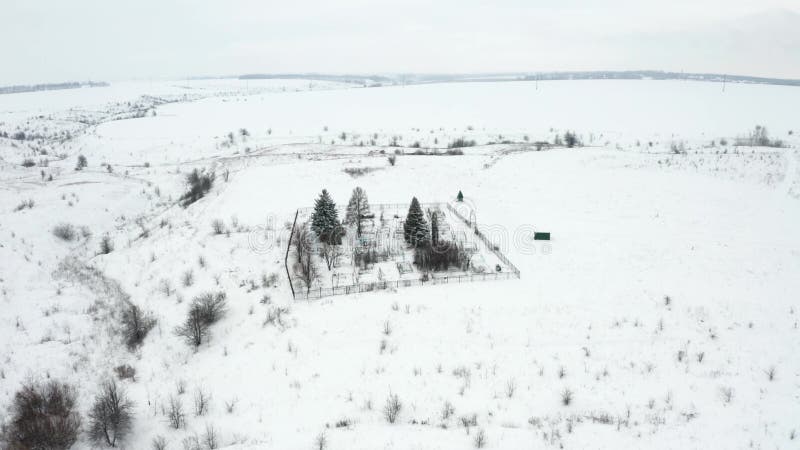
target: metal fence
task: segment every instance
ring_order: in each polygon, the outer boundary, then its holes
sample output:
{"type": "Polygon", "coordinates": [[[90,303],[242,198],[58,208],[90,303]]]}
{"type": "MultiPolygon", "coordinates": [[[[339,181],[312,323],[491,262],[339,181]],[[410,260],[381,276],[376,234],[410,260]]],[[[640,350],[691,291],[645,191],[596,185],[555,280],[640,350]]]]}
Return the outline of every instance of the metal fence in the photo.
{"type": "Polygon", "coordinates": [[[474,230],[475,234],[496,256],[499,259],[513,271],[519,279],[520,272],[518,268],[501,252],[497,246],[493,243],[478,229],[477,224],[472,224],[465,218],[454,208],[447,202],[446,206],[453,214],[469,226],[474,226],[474,230]]]}
{"type": "Polygon", "coordinates": [[[383,281],[367,283],[363,283],[329,288],[314,288],[307,290],[300,288],[294,295],[294,300],[313,300],[331,296],[343,295],[391,289],[396,289],[416,286],[435,285],[453,283],[457,284],[484,281],[506,280],[511,279],[518,279],[520,276],[518,272],[495,272],[495,273],[464,275],[441,276],[430,278],[426,281],[422,279],[408,279],[392,281],[383,281]]]}
{"type": "MultiPolygon", "coordinates": [[[[285,265],[294,300],[313,300],[325,297],[408,287],[454,283],[458,284],[463,283],[516,279],[520,279],[520,272],[517,267],[508,260],[496,246],[492,243],[474,226],[448,203],[444,203],[447,209],[473,229],[476,236],[512,271],[477,274],[457,275],[435,274],[431,277],[422,277],[418,279],[407,279],[362,283],[326,288],[320,287],[308,289],[301,287],[294,289],[288,263],[288,258],[292,240],[295,230],[298,215],[310,213],[314,208],[301,208],[297,210],[286,252],[285,265]]],[[[372,204],[372,210],[407,208],[409,204],[372,204]]],[[[441,207],[443,203],[428,203],[420,206],[427,207],[441,207]]]]}

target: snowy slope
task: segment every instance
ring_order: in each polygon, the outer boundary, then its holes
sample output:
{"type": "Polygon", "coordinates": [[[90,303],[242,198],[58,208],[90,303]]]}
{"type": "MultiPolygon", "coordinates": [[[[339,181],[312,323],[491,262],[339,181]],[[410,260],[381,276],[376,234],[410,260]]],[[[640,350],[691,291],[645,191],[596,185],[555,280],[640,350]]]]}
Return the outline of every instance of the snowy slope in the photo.
{"type": "MultiPolygon", "coordinates": [[[[485,83],[293,92],[253,92],[250,86],[213,90],[227,93],[157,106],[155,116],[95,124],[68,142],[24,143],[1,139],[0,207],[0,421],[23,380],[50,377],[75,383],[84,415],[98,386],[121,363],[135,367],[136,377],[123,383],[136,403],[134,429],[124,448],[144,449],[160,434],[174,449],[213,426],[227,449],[308,449],[324,431],[330,449],[469,449],[479,428],[484,430],[491,448],[792,448],[800,407],[799,317],[800,255],[797,150],[720,146],[719,139],[745,135],[757,122],[796,147],[792,110],[800,91],[786,87],[735,85],[722,95],[712,83],[594,81],[538,83],[485,83]],[[372,202],[447,201],[462,189],[481,223],[522,272],[521,280],[412,288],[293,303],[283,270],[287,223],[325,187],[343,205],[355,185],[365,188],[372,202]],[[196,352],[174,333],[194,296],[207,291],[226,291],[230,309],[196,352]],[[137,351],[127,351],[118,336],[118,317],[123,297],[153,312],[159,323],[137,351]],[[215,168],[218,180],[208,196],[185,209],[176,205],[187,170],[215,168]],[[516,143],[470,146],[462,156],[412,155],[411,143],[441,147],[461,135],[483,144],[508,140],[516,143]],[[567,129],[577,131],[589,147],[538,151],[524,141],[548,140],[567,129]],[[183,402],[188,426],[171,430],[162,411],[171,396],[183,402]],[[65,243],[50,230],[62,221],[89,228],[92,236],[65,243]],[[36,152],[31,145],[52,147],[48,167],[21,168],[18,161],[36,152]],[[404,404],[397,424],[387,424],[381,410],[391,392],[404,404]],[[197,418],[191,410],[198,389],[212,396],[210,412],[197,418]],[[99,239],[108,233],[116,250],[98,256],[99,239]],[[357,179],[342,171],[346,167],[379,168],[357,179]],[[552,243],[530,241],[531,230],[552,232],[552,243]],[[287,308],[281,325],[264,320],[278,308],[287,308]],[[223,220],[231,234],[213,235],[211,222],[223,220]],[[686,141],[686,155],[670,154],[673,141],[686,141]],[[73,171],[78,153],[89,158],[88,169],[73,171]],[[475,414],[478,425],[465,430],[460,420],[475,414]],[[405,151],[391,167],[383,153],[405,151]],[[561,403],[565,388],[574,393],[570,405],[561,403]],[[35,207],[14,211],[28,197],[35,207]],[[446,401],[455,413],[443,418],[446,401]],[[261,284],[274,273],[278,282],[261,284]],[[40,170],[55,179],[43,182],[40,170]],[[182,283],[189,270],[194,282],[182,283]]],[[[40,107],[10,95],[12,101],[0,107],[8,124],[40,107]]],[[[54,114],[70,106],[117,101],[76,97],[53,109],[54,114]]],[[[83,435],[74,448],[91,447],[83,435]]]]}

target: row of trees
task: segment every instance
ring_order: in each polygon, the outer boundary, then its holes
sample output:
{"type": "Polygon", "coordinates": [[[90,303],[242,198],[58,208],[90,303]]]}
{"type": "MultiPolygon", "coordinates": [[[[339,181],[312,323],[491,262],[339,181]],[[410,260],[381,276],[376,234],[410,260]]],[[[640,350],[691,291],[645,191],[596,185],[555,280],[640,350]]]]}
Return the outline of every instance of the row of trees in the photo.
{"type": "MultiPolygon", "coordinates": [[[[15,394],[10,411],[10,421],[2,439],[9,449],[34,449],[65,450],[71,448],[76,442],[81,425],[83,421],[77,409],[77,392],[71,385],[54,380],[44,383],[28,382],[15,394]]],[[[104,382],[95,397],[88,415],[89,421],[86,431],[89,438],[93,443],[115,447],[123,441],[130,431],[133,418],[132,410],[134,405],[129,399],[124,388],[112,380],[104,382]]]]}
{"type": "MultiPolygon", "coordinates": [[[[469,267],[470,255],[460,244],[441,239],[439,235],[439,213],[435,211],[428,211],[428,216],[430,220],[430,227],[418,199],[413,197],[404,225],[404,237],[406,242],[414,248],[414,262],[420,270],[426,271],[430,270],[439,271],[447,270],[451,267],[457,267],[464,271],[469,267]]],[[[459,201],[463,201],[463,194],[459,191],[459,201]]]]}
{"type": "Polygon", "coordinates": [[[356,187],[353,191],[347,207],[344,221],[340,223],[336,205],[327,190],[323,189],[315,204],[314,211],[311,218],[311,228],[322,243],[337,245],[341,243],[341,239],[344,233],[343,225],[354,226],[358,237],[362,235],[364,222],[370,215],[370,207],[366,192],[360,187],[356,187]]]}

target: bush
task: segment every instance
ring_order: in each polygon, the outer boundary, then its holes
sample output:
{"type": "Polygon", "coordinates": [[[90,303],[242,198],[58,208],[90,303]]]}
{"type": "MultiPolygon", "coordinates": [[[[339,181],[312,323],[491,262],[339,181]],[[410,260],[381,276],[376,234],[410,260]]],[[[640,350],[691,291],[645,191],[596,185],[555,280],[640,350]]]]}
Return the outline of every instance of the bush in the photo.
{"type": "Polygon", "coordinates": [[[567,131],[564,135],[564,141],[565,145],[569,148],[574,148],[572,147],[580,146],[581,144],[577,136],[574,132],[567,131]]]}
{"type": "Polygon", "coordinates": [[[155,326],[156,320],[148,313],[143,312],[137,305],[131,304],[122,316],[123,334],[126,345],[129,349],[133,349],[139,345],[147,335],[151,329],[155,326]]]}
{"type": "Polygon", "coordinates": [[[62,223],[57,225],[53,229],[53,234],[57,237],[65,241],[71,241],[75,239],[77,234],[75,228],[72,224],[66,223],[62,223]]]}
{"type": "Polygon", "coordinates": [[[171,428],[175,429],[179,429],[185,427],[185,414],[183,408],[182,402],[177,398],[172,395],[169,399],[169,403],[168,407],[166,411],[167,420],[171,428]]]}
{"type": "Polygon", "coordinates": [[[402,404],[396,394],[390,394],[383,409],[384,417],[390,424],[394,424],[396,421],[402,408],[402,404]]]}
{"type": "Polygon", "coordinates": [[[127,364],[125,364],[115,367],[114,371],[120,380],[124,380],[128,379],[135,382],[136,370],[135,368],[127,364]]]}
{"type": "Polygon", "coordinates": [[[225,227],[224,222],[220,219],[214,219],[211,224],[213,234],[218,235],[225,233],[225,227]]]}
{"type": "Polygon", "coordinates": [[[573,394],[571,390],[567,389],[565,389],[561,394],[561,399],[564,406],[567,406],[571,404],[573,398],[573,394]]]}
{"type": "Polygon", "coordinates": [[[88,166],[88,162],[86,157],[83,155],[79,155],[77,159],[75,170],[79,171],[88,166]]]}
{"type": "Polygon", "coordinates": [[[213,186],[215,175],[213,172],[207,173],[194,169],[186,178],[187,190],[181,198],[181,204],[185,207],[195,202],[206,195],[213,186]]]}
{"type": "Polygon", "coordinates": [[[468,140],[462,137],[456,139],[450,143],[448,145],[449,150],[450,149],[466,147],[471,147],[476,145],[476,141],[474,140],[468,140]]]}
{"type": "Polygon", "coordinates": [[[28,199],[21,202],[14,210],[16,212],[26,209],[31,209],[33,208],[35,204],[33,200],[32,199],[28,199]]]}
{"type": "Polygon", "coordinates": [[[35,166],[36,164],[34,160],[29,158],[26,158],[21,164],[22,166],[27,168],[35,166]]]}
{"type": "Polygon", "coordinates": [[[480,429],[476,434],[473,442],[475,447],[479,449],[485,447],[487,443],[487,438],[484,430],[480,429]]]}
{"type": "Polygon", "coordinates": [[[395,155],[389,155],[387,158],[389,163],[391,166],[395,166],[397,160],[397,156],[395,155]]]}
{"type": "Polygon", "coordinates": [[[466,270],[468,268],[470,257],[463,247],[451,242],[445,241],[440,241],[435,244],[428,242],[415,248],[414,257],[414,263],[420,270],[425,271],[431,270],[436,271],[443,271],[447,270],[451,267],[456,267],[462,270],[466,270]]]}
{"type": "Polygon", "coordinates": [[[114,248],[112,239],[108,235],[104,235],[101,240],[100,243],[100,253],[103,254],[108,254],[112,252],[114,248]]]}
{"type": "Polygon", "coordinates": [[[56,381],[51,381],[43,385],[32,383],[24,385],[15,395],[11,408],[11,422],[9,427],[7,439],[11,449],[31,449],[64,450],[69,449],[76,441],[81,422],[80,417],[75,409],[76,397],[75,391],[70,385],[56,381]]]}
{"type": "Polygon", "coordinates": [[[99,444],[105,443],[112,447],[116,447],[118,441],[122,441],[130,430],[132,419],[131,411],[133,404],[129,400],[125,391],[117,385],[115,381],[111,380],[103,384],[101,392],[96,396],[91,410],[89,414],[90,422],[88,432],[89,437],[94,443],[99,444]]]}
{"type": "Polygon", "coordinates": [[[757,125],[750,133],[748,137],[737,139],[736,144],[738,146],[744,145],[751,146],[775,147],[779,148],[784,147],[783,141],[776,139],[770,139],[766,126],[757,125]]]}
{"type": "Polygon", "coordinates": [[[223,291],[216,293],[206,293],[194,298],[190,307],[187,319],[184,324],[175,329],[177,335],[186,339],[189,344],[195,347],[199,347],[208,336],[209,332],[209,326],[217,321],[225,314],[227,306],[226,295],[223,291]]]}

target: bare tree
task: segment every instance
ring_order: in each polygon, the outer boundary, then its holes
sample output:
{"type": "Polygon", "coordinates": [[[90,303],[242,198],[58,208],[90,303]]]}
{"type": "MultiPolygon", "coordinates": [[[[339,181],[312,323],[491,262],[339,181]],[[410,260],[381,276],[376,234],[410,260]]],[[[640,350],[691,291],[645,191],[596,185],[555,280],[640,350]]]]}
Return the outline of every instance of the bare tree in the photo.
{"type": "Polygon", "coordinates": [[[169,403],[168,408],[166,411],[166,415],[170,426],[174,429],[179,429],[185,427],[185,414],[183,409],[183,405],[179,398],[172,396],[169,399],[169,403]]]}
{"type": "Polygon", "coordinates": [[[313,285],[320,277],[319,272],[313,260],[313,255],[314,235],[309,231],[307,226],[303,223],[299,228],[293,239],[296,260],[295,267],[295,273],[305,286],[308,294],[313,285]]]}
{"type": "Polygon", "coordinates": [[[203,319],[200,310],[196,308],[190,308],[187,319],[182,326],[177,327],[175,331],[176,335],[185,338],[187,342],[195,347],[199,347],[209,334],[208,325],[203,319]]]}
{"type": "Polygon", "coordinates": [[[322,242],[321,245],[320,252],[322,256],[326,263],[328,270],[331,270],[332,266],[334,266],[337,260],[342,256],[343,252],[341,245],[337,245],[330,243],[326,242],[322,242]]]}
{"type": "Polygon", "coordinates": [[[185,338],[189,344],[198,347],[206,340],[209,334],[209,327],[223,316],[227,310],[226,293],[222,292],[213,293],[212,292],[201,294],[194,298],[190,307],[187,318],[183,325],[177,327],[175,331],[176,335],[185,338]]]}
{"type": "Polygon", "coordinates": [[[122,315],[123,332],[125,341],[129,349],[133,349],[141,343],[148,333],[155,326],[155,319],[149,314],[143,312],[136,304],[130,304],[128,308],[122,315]]]}
{"type": "Polygon", "coordinates": [[[119,387],[113,379],[103,384],[101,392],[97,394],[91,410],[89,414],[90,422],[88,433],[91,440],[96,443],[105,443],[112,447],[116,447],[118,441],[123,440],[131,428],[132,416],[131,411],[133,404],[127,397],[125,390],[119,387]]]}

